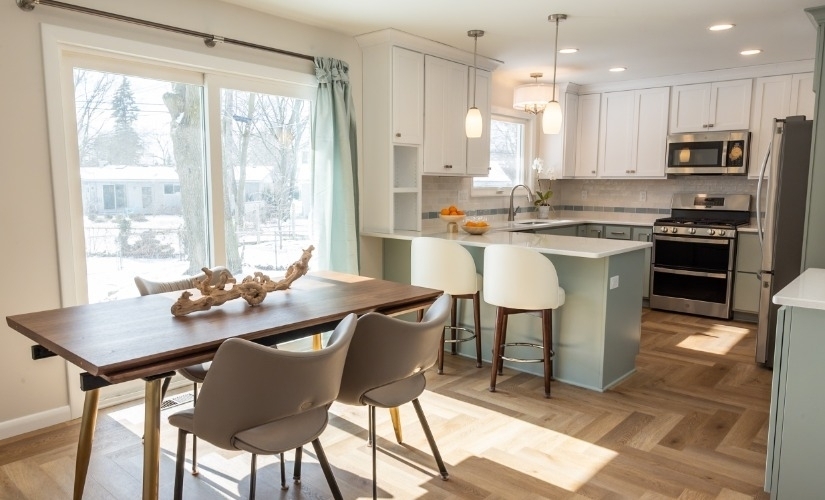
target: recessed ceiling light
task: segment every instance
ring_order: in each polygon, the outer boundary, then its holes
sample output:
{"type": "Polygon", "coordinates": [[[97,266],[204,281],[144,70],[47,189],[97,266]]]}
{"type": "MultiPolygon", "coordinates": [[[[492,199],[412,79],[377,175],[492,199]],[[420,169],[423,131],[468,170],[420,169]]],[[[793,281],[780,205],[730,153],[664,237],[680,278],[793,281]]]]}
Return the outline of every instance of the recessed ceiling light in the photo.
{"type": "Polygon", "coordinates": [[[628,68],[624,67],[614,67],[609,69],[610,72],[622,72],[626,70],[628,68]]]}
{"type": "Polygon", "coordinates": [[[740,52],[741,55],[745,55],[745,56],[758,54],[762,52],[760,49],[747,49],[749,50],[744,50],[740,52]]]}
{"type": "Polygon", "coordinates": [[[718,24],[716,25],[710,26],[708,29],[711,31],[722,31],[730,29],[734,27],[736,25],[732,24],[718,24]]]}
{"type": "Polygon", "coordinates": [[[559,53],[566,54],[570,54],[575,53],[579,51],[579,49],[575,48],[564,48],[566,49],[561,49],[560,48],[559,53]]]}

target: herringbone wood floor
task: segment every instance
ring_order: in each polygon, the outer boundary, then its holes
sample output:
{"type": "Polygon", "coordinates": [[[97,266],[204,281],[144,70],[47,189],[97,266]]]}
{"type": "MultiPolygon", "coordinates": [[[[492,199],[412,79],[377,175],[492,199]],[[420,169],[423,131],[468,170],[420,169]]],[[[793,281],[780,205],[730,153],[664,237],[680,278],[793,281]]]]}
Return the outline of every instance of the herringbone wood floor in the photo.
{"type": "MultiPolygon", "coordinates": [[[[768,498],[762,491],[767,435],[771,373],[753,363],[754,325],[644,310],[642,349],[637,361],[638,372],[610,392],[598,393],[554,382],[552,400],[543,399],[540,378],[506,369],[496,393],[488,393],[489,365],[477,370],[471,360],[448,356],[444,375],[428,374],[429,386],[421,401],[451,476],[449,482],[440,479],[411,405],[401,408],[405,444],[396,444],[387,413],[378,411],[379,453],[379,497],[402,499],[674,498],[687,499],[715,498],[720,499],[768,498]]],[[[57,499],[70,497],[78,424],[74,422],[0,443],[0,499],[57,499]]],[[[85,498],[98,499],[140,498],[142,404],[107,409],[99,418],[85,498]]],[[[365,446],[367,410],[335,404],[329,426],[321,439],[346,499],[370,497],[370,449],[365,446]]],[[[201,476],[186,474],[185,498],[246,498],[249,484],[249,455],[222,451],[203,443],[200,447],[201,476]]],[[[310,447],[304,453],[303,482],[282,493],[278,486],[278,463],[270,457],[259,458],[258,491],[259,498],[303,499],[329,498],[327,487],[310,447]]],[[[162,427],[161,498],[171,498],[176,432],[167,423],[162,427]]],[[[292,453],[286,456],[291,477],[292,453]]],[[[165,416],[181,407],[164,411],[165,416]]]]}

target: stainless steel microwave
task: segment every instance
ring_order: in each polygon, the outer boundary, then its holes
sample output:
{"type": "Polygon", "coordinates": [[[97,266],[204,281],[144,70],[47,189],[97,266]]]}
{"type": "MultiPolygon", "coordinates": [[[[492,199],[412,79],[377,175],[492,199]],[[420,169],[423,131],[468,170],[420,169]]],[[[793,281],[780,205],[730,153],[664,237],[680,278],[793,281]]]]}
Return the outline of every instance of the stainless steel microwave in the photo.
{"type": "Polygon", "coordinates": [[[666,174],[671,175],[746,175],[748,167],[750,139],[750,132],[746,130],[720,132],[704,132],[685,134],[670,134],[667,139],[667,153],[666,174]]]}

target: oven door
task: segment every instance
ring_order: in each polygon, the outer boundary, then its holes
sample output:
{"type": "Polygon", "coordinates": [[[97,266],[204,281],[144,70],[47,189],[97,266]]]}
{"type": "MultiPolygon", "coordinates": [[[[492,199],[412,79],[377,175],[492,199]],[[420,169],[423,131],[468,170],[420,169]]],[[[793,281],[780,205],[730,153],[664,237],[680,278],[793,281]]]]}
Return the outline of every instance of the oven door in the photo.
{"type": "Polygon", "coordinates": [[[733,240],[655,235],[651,269],[651,288],[649,298],[651,308],[729,319],[732,311],[731,307],[734,246],[733,240]]]}

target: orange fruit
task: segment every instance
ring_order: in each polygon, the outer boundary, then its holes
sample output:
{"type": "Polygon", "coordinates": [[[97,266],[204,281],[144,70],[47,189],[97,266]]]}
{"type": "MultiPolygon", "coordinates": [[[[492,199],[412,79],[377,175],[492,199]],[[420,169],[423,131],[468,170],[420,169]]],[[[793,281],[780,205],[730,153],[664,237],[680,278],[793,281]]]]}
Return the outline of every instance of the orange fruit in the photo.
{"type": "Polygon", "coordinates": [[[454,212],[458,210],[456,206],[452,205],[451,204],[448,208],[450,212],[454,212]]]}
{"type": "Polygon", "coordinates": [[[448,208],[444,208],[440,210],[441,215],[449,215],[450,213],[449,209],[448,208]]]}
{"type": "Polygon", "coordinates": [[[456,213],[458,215],[465,215],[464,211],[460,210],[457,210],[456,213]]]}

